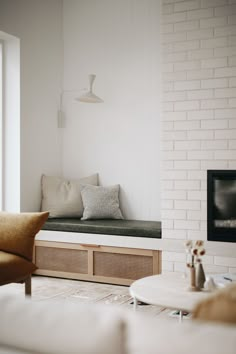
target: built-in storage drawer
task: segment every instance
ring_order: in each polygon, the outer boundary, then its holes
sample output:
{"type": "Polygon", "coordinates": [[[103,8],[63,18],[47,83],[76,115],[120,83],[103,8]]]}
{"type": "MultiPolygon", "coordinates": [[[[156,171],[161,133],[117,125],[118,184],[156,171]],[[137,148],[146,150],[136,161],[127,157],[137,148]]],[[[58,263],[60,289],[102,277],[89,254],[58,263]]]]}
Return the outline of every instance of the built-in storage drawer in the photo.
{"type": "Polygon", "coordinates": [[[161,251],[155,250],[150,250],[93,245],[85,244],[76,244],[60,242],[43,241],[35,240],[34,262],[38,268],[34,273],[41,275],[59,277],[108,283],[126,285],[130,284],[135,280],[147,276],[161,273],[161,251]]]}
{"type": "Polygon", "coordinates": [[[84,250],[77,250],[65,248],[46,247],[42,246],[37,246],[36,251],[36,258],[37,266],[39,269],[59,271],[68,272],[78,272],[84,274],[88,274],[88,252],[84,250]]]}
{"type": "Polygon", "coordinates": [[[101,252],[94,251],[94,275],[101,276],[120,278],[124,278],[133,280],[153,274],[153,257],[149,256],[141,255],[121,254],[117,253],[101,252]]]}

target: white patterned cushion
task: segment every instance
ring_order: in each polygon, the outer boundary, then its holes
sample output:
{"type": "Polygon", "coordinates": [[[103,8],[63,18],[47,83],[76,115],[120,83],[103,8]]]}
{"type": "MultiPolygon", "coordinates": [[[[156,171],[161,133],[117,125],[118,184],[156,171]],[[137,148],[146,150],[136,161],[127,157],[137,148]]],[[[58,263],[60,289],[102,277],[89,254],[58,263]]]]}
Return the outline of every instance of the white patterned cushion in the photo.
{"type": "Polygon", "coordinates": [[[49,217],[74,217],[81,218],[83,214],[83,205],[81,197],[81,184],[85,184],[98,185],[98,174],[93,174],[93,175],[83,178],[76,180],[70,180],[59,177],[50,176],[42,175],[42,200],[41,211],[49,211],[50,213],[49,217]]]}
{"type": "Polygon", "coordinates": [[[87,185],[81,185],[81,193],[84,209],[82,220],[93,219],[124,219],[120,209],[119,204],[119,185],[116,185],[107,187],[87,185]]]}

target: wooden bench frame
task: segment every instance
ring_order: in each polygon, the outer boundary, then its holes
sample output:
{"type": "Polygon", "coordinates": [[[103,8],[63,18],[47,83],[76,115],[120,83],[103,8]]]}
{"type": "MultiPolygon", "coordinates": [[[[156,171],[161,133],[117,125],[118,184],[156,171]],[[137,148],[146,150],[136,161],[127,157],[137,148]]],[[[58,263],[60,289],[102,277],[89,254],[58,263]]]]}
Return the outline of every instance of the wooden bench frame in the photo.
{"type": "MultiPolygon", "coordinates": [[[[39,240],[35,239],[34,256],[34,261],[38,269],[33,273],[40,275],[65,278],[99,282],[123,285],[130,285],[135,280],[145,276],[161,273],[161,251],[158,250],[111,246],[107,245],[84,243],[77,243],[39,240]],[[63,263],[63,250],[67,250],[67,255],[70,249],[74,255],[74,251],[78,251],[78,256],[81,251],[85,251],[87,255],[83,268],[87,269],[86,273],[75,270],[72,271],[67,269],[67,260],[63,263]],[[96,274],[97,270],[97,266],[95,261],[96,255],[101,252],[108,257],[111,261],[106,274],[106,270],[103,270],[104,274],[100,275],[96,274]],[[50,252],[51,249],[54,254],[58,254],[58,259],[62,262],[57,262],[61,264],[61,270],[59,264],[58,269],[49,269],[46,252],[50,252]],[[132,265],[133,259],[137,267],[137,270],[127,269],[127,274],[120,274],[119,265],[116,260],[119,258],[132,265]],[[110,276],[111,271],[117,276],[110,276]],[[148,268],[148,272],[144,273],[146,268],[148,268]],[[45,249],[45,258],[43,255],[45,249]],[[112,271],[109,267],[114,268],[112,271]],[[114,257],[114,265],[112,260],[114,257]]],[[[98,264],[98,268],[103,267],[98,264]]],[[[132,237],[135,242],[135,237],[132,237]]]]}

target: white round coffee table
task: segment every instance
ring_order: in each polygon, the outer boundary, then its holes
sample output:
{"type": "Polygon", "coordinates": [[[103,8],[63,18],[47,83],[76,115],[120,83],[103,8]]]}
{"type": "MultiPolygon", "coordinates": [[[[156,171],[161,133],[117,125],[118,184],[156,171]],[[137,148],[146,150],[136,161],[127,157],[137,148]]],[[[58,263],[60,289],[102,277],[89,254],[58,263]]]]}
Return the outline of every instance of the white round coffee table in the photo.
{"type": "Polygon", "coordinates": [[[159,275],[155,275],[147,277],[137,280],[131,284],[129,291],[134,301],[134,309],[136,310],[138,300],[148,304],[162,306],[171,309],[180,310],[180,315],[179,320],[182,321],[182,315],[183,311],[192,312],[193,309],[197,302],[204,299],[212,293],[207,291],[203,291],[193,292],[188,290],[189,283],[189,279],[184,278],[182,274],[169,273],[167,274],[159,275]]]}

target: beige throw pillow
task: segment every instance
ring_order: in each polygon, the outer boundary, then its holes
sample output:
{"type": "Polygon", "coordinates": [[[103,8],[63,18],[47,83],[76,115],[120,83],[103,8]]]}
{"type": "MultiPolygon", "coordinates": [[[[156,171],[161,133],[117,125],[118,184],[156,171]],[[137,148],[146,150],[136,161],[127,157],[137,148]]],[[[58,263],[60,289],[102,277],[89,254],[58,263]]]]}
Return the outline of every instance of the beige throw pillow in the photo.
{"type": "Polygon", "coordinates": [[[124,219],[120,209],[119,202],[119,185],[117,185],[106,187],[99,186],[83,185],[81,188],[81,194],[83,202],[84,207],[84,211],[83,215],[82,220],[93,219],[124,219]]]}
{"type": "Polygon", "coordinates": [[[83,214],[83,205],[81,195],[81,184],[98,185],[98,174],[93,174],[93,175],[83,178],[76,180],[70,180],[59,177],[50,176],[42,175],[42,202],[41,211],[49,211],[50,213],[49,217],[74,217],[81,218],[83,214]]]}

